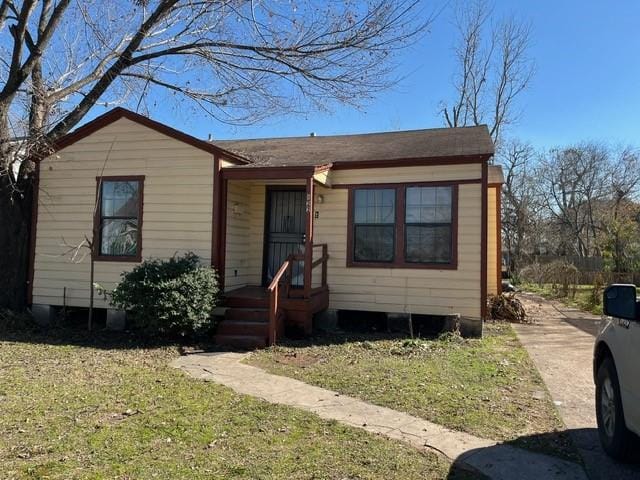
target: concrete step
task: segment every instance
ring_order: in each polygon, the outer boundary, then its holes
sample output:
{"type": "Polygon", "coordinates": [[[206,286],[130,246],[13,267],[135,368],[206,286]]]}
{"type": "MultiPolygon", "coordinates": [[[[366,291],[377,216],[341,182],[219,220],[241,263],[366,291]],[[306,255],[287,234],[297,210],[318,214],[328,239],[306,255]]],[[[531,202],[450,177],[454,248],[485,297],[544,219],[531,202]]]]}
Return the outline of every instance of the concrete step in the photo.
{"type": "Polygon", "coordinates": [[[217,335],[232,335],[255,336],[268,337],[268,323],[259,321],[231,320],[224,320],[217,326],[217,335]]]}
{"type": "Polygon", "coordinates": [[[267,338],[263,336],[249,335],[238,335],[216,334],[214,338],[216,344],[236,348],[249,350],[259,348],[265,348],[267,345],[267,338]]]}

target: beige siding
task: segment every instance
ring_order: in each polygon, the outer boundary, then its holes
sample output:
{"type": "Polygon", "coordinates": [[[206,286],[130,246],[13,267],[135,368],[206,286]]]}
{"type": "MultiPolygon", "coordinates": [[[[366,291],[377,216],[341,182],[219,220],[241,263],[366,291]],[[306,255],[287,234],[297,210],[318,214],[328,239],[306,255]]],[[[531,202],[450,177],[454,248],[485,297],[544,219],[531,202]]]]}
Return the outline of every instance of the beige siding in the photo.
{"type": "Polygon", "coordinates": [[[488,221],[487,254],[487,294],[497,294],[498,290],[497,253],[497,220],[496,215],[497,197],[496,193],[497,189],[492,187],[488,189],[488,221]]]}
{"type": "MultiPolygon", "coordinates": [[[[192,251],[201,257],[204,264],[210,265],[212,229],[213,167],[212,155],[126,119],[120,119],[43,161],[41,169],[33,296],[33,303],[61,305],[63,301],[63,289],[67,287],[67,304],[71,306],[87,306],[89,295],[89,256],[86,248],[80,249],[76,258],[72,258],[67,245],[79,245],[92,230],[92,216],[96,192],[96,176],[129,175],[145,175],[142,238],[143,258],[167,258],[177,253],[192,251]]],[[[122,272],[131,269],[136,263],[110,262],[96,262],[95,281],[109,289],[114,287],[122,272]]],[[[96,306],[105,306],[104,300],[97,298],[96,306]]]]}
{"type": "MultiPolygon", "coordinates": [[[[348,190],[344,189],[330,189],[318,187],[318,193],[323,195],[324,202],[315,206],[319,216],[315,221],[314,243],[328,243],[330,256],[328,274],[331,308],[375,311],[420,313],[427,314],[459,314],[470,317],[480,317],[481,238],[481,183],[459,185],[458,268],[454,270],[364,268],[346,267],[348,190]]],[[[480,179],[481,170],[474,165],[454,165],[449,167],[411,167],[391,169],[366,169],[334,172],[333,183],[387,183],[415,181],[470,179],[480,179]]]]}
{"type": "Polygon", "coordinates": [[[229,182],[227,190],[227,215],[226,238],[225,285],[225,290],[232,290],[247,285],[248,281],[250,221],[248,213],[251,209],[247,185],[243,185],[237,182],[229,182]]]}
{"type": "Polygon", "coordinates": [[[257,183],[251,186],[250,200],[252,207],[250,213],[250,235],[249,240],[250,244],[249,261],[249,269],[250,273],[249,280],[249,284],[254,285],[260,285],[262,280],[262,273],[264,246],[264,231],[266,196],[266,185],[257,183]]]}
{"type": "Polygon", "coordinates": [[[481,169],[480,164],[458,164],[460,165],[421,166],[394,168],[379,168],[344,170],[336,170],[331,173],[331,181],[332,185],[349,184],[383,183],[394,182],[400,183],[411,182],[445,181],[477,179],[481,179],[481,169]]]}
{"type": "Polygon", "coordinates": [[[258,182],[240,181],[229,181],[228,192],[225,271],[225,290],[230,291],[248,285],[260,285],[262,276],[263,239],[264,231],[265,185],[258,182]]]}

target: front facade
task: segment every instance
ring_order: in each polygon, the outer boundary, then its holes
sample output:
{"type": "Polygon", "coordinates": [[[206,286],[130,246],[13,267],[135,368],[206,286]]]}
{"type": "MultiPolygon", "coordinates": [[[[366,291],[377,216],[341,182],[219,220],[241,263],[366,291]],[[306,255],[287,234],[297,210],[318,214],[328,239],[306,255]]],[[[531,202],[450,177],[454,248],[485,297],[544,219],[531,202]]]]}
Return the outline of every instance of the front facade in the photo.
{"type": "MultiPolygon", "coordinates": [[[[272,342],[287,324],[309,333],[313,315],[323,310],[356,310],[408,314],[455,315],[480,325],[485,315],[485,296],[500,291],[500,199],[501,171],[488,163],[494,151],[486,128],[444,129],[351,136],[214,142],[201,141],[125,110],[119,108],[82,127],[58,143],[56,154],[39,161],[37,211],[32,242],[31,300],[34,305],[87,307],[90,299],[90,258],[95,259],[95,282],[109,290],[117,284],[121,274],[147,258],[164,258],[191,251],[218,270],[230,309],[264,308],[269,322],[267,340],[272,342]],[[94,238],[93,250],[86,245],[94,238]]],[[[245,334],[238,324],[222,328],[230,338],[245,334]]],[[[95,306],[109,307],[103,298],[96,297],[95,306]]]]}

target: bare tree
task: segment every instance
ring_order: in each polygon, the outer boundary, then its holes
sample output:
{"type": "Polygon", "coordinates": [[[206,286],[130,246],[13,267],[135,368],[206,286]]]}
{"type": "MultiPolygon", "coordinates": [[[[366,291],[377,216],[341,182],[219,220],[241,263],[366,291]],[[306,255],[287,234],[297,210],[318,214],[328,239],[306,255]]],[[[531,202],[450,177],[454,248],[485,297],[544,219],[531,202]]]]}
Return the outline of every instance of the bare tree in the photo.
{"type": "Polygon", "coordinates": [[[48,154],[57,140],[76,126],[95,105],[125,104],[142,111],[151,110],[156,102],[188,100],[193,107],[221,121],[244,124],[285,112],[305,112],[312,108],[325,108],[333,101],[357,103],[392,85],[393,53],[415,39],[430,22],[418,0],[327,1],[183,0],[123,0],[106,2],[102,0],[0,0],[0,226],[0,305],[20,306],[24,299],[34,163],[28,160],[48,154]]]}
{"type": "Polygon", "coordinates": [[[537,221],[539,208],[536,195],[536,187],[533,174],[536,152],[530,144],[516,140],[512,140],[499,151],[497,160],[502,165],[504,172],[504,184],[502,188],[503,201],[502,216],[502,226],[503,244],[509,255],[510,271],[518,272],[523,263],[524,257],[535,250],[540,237],[537,230],[539,225],[537,221]]]}
{"type": "Polygon", "coordinates": [[[601,254],[595,240],[597,232],[596,208],[607,196],[607,176],[610,171],[610,153],[605,146],[595,143],[585,143],[566,148],[552,150],[542,157],[535,173],[537,179],[538,195],[550,221],[548,225],[556,229],[558,253],[564,255],[574,255],[582,257],[601,254]]]}
{"type": "Polygon", "coordinates": [[[441,103],[441,110],[446,124],[450,127],[487,124],[493,140],[499,144],[504,129],[518,119],[515,101],[520,94],[529,86],[534,70],[534,65],[529,56],[531,27],[513,16],[492,22],[492,8],[486,0],[475,0],[471,2],[457,2],[455,9],[455,22],[459,35],[455,49],[457,69],[454,79],[455,97],[450,101],[441,103]]]}
{"type": "Polygon", "coordinates": [[[611,153],[611,160],[608,168],[605,186],[607,190],[607,198],[599,204],[596,212],[599,246],[603,253],[611,257],[613,270],[617,272],[625,272],[638,267],[638,257],[640,253],[640,243],[638,239],[640,235],[640,206],[637,202],[640,191],[640,160],[638,150],[628,146],[611,153]]]}

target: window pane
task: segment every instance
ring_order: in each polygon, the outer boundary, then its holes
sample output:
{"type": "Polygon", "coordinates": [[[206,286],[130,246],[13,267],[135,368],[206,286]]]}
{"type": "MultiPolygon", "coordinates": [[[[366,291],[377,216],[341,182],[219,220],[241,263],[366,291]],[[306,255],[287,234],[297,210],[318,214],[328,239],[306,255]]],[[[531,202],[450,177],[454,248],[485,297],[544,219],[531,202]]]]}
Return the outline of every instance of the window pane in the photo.
{"type": "Polygon", "coordinates": [[[451,223],[452,187],[446,186],[444,187],[408,187],[406,190],[406,208],[405,223],[451,223]]]}
{"type": "Polygon", "coordinates": [[[435,222],[440,223],[451,223],[451,205],[443,206],[438,205],[435,209],[434,214],[435,222]]]}
{"type": "Polygon", "coordinates": [[[137,219],[130,219],[126,220],[116,219],[112,220],[108,219],[104,219],[102,224],[100,252],[102,255],[123,256],[135,256],[137,252],[138,223],[137,219]]]}
{"type": "Polygon", "coordinates": [[[436,205],[451,205],[451,187],[436,187],[436,205]]]}
{"type": "Polygon", "coordinates": [[[421,208],[417,206],[411,206],[407,204],[406,209],[406,222],[409,223],[420,223],[421,221],[421,208]]]}
{"type": "Polygon", "coordinates": [[[354,223],[359,224],[393,224],[395,221],[395,189],[360,189],[355,191],[354,214],[354,223]]]}
{"type": "Polygon", "coordinates": [[[381,226],[356,225],[354,235],[354,261],[387,262],[393,261],[394,257],[394,233],[395,225],[381,226]]]}
{"type": "Polygon", "coordinates": [[[451,263],[451,225],[428,226],[406,225],[406,238],[405,261],[413,263],[451,263]]]}
{"type": "Polygon", "coordinates": [[[102,185],[102,217],[120,216],[125,217],[138,217],[139,182],[135,181],[104,181],[102,185]]]}

